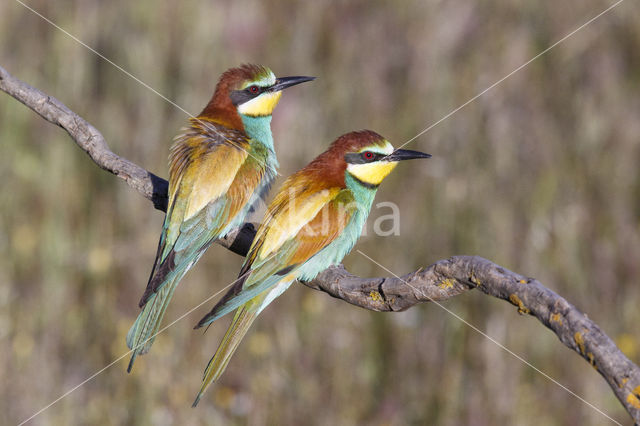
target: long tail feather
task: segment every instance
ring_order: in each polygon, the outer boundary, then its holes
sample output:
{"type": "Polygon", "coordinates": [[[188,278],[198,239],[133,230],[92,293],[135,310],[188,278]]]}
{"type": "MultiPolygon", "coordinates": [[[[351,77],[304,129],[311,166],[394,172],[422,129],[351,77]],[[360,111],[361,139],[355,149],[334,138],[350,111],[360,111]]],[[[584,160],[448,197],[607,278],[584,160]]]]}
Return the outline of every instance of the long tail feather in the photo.
{"type": "Polygon", "coordinates": [[[143,355],[149,351],[159,330],[165,312],[179,281],[179,276],[178,278],[164,285],[159,292],[152,296],[144,306],[142,311],[129,331],[126,339],[128,347],[133,350],[133,352],[126,372],[131,372],[135,360],[138,355],[143,355]]]}
{"type": "Polygon", "coordinates": [[[259,294],[264,293],[283,280],[282,276],[271,276],[259,283],[248,287],[244,285],[244,280],[249,276],[247,274],[240,277],[234,284],[228,292],[213,308],[209,313],[204,316],[194,328],[199,328],[210,324],[225,315],[238,308],[242,305],[257,297],[259,294]]]}
{"type": "Polygon", "coordinates": [[[225,370],[233,354],[259,312],[247,306],[243,306],[237,310],[233,320],[218,348],[215,354],[209,362],[205,371],[201,388],[192,406],[193,408],[197,405],[206,389],[214,382],[217,381],[225,370]]]}

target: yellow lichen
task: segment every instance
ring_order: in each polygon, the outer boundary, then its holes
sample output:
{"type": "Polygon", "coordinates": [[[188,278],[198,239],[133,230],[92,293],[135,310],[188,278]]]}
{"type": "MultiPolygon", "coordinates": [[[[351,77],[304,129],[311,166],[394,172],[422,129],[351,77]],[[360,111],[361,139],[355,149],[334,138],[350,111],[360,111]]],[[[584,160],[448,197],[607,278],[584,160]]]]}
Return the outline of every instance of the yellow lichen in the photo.
{"type": "Polygon", "coordinates": [[[588,359],[590,364],[591,364],[593,368],[597,370],[598,369],[595,362],[595,357],[593,353],[589,352],[586,355],[588,359]]]}
{"type": "Polygon", "coordinates": [[[640,396],[640,386],[638,386],[633,390],[633,394],[634,393],[639,396],[640,396]]]}
{"type": "Polygon", "coordinates": [[[375,291],[371,291],[369,295],[371,299],[375,302],[382,301],[382,298],[379,292],[375,291]]]}
{"type": "Polygon", "coordinates": [[[638,409],[640,409],[640,399],[635,395],[631,393],[630,392],[627,398],[627,402],[635,408],[638,409]]]}
{"type": "Polygon", "coordinates": [[[481,286],[482,284],[478,278],[472,273],[469,278],[470,281],[477,286],[481,286]]]}
{"type": "Polygon", "coordinates": [[[528,282],[524,279],[522,279],[518,282],[521,284],[525,284],[528,282]]]}
{"type": "Polygon", "coordinates": [[[550,318],[550,322],[555,322],[561,325],[562,323],[562,318],[561,314],[557,313],[553,313],[555,314],[551,314],[550,318]]]}
{"type": "Polygon", "coordinates": [[[620,384],[618,386],[621,388],[627,383],[629,379],[625,377],[625,378],[622,379],[620,384]]]}
{"type": "Polygon", "coordinates": [[[452,288],[453,286],[453,280],[448,278],[444,280],[438,285],[440,287],[438,288],[445,289],[452,288]]]}
{"type": "Polygon", "coordinates": [[[579,349],[581,354],[584,355],[585,353],[585,344],[584,339],[581,332],[576,332],[574,335],[574,339],[579,349]]]}
{"type": "Polygon", "coordinates": [[[529,315],[530,311],[519,298],[516,294],[511,294],[509,297],[509,301],[513,304],[518,307],[518,313],[523,315],[528,313],[529,315]]]}

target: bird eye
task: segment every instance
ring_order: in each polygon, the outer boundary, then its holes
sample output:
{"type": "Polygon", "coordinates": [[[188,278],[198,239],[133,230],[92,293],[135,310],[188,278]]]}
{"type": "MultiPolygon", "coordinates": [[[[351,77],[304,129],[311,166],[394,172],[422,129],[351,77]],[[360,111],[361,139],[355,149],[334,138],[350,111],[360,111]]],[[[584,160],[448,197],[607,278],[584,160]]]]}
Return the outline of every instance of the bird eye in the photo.
{"type": "Polygon", "coordinates": [[[363,154],[363,158],[366,160],[373,160],[375,155],[374,154],[373,152],[369,151],[365,151],[363,154]]]}
{"type": "Polygon", "coordinates": [[[259,93],[259,87],[255,85],[253,85],[248,88],[248,89],[250,93],[255,94],[259,93]]]}

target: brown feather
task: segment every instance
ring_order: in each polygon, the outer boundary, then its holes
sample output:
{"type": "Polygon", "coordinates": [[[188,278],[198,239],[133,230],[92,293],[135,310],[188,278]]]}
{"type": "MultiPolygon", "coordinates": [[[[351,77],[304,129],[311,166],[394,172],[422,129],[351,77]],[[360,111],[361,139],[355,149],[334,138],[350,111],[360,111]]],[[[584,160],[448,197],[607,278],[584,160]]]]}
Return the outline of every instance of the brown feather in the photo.
{"type": "Polygon", "coordinates": [[[326,151],[321,154],[305,167],[294,174],[287,181],[296,181],[302,176],[308,177],[312,182],[316,182],[327,188],[334,187],[345,188],[345,173],[347,166],[345,159],[345,154],[352,152],[358,152],[363,148],[371,145],[377,143],[383,144],[385,140],[381,135],[369,130],[362,130],[344,134],[334,141],[326,151]]]}
{"type": "MultiPolygon", "coordinates": [[[[271,220],[290,207],[290,199],[302,199],[325,190],[340,189],[346,189],[345,174],[347,166],[345,159],[345,153],[358,152],[362,149],[375,143],[384,144],[385,140],[381,135],[369,130],[360,130],[362,131],[351,132],[341,136],[332,143],[328,149],[317,157],[305,167],[287,178],[269,206],[262,225],[258,230],[239,276],[247,272],[260,253],[269,229],[271,220]]],[[[328,223],[342,218],[332,217],[337,214],[334,203],[329,203],[318,214],[301,232],[307,227],[309,234],[301,234],[305,237],[318,230],[314,227],[320,226],[323,216],[327,217],[328,223]]],[[[337,232],[341,232],[345,224],[337,232]]]]}
{"type": "Polygon", "coordinates": [[[199,115],[198,118],[210,118],[214,119],[227,127],[243,131],[244,127],[236,108],[231,101],[230,94],[232,91],[241,89],[242,84],[248,80],[252,80],[261,74],[267,73],[265,68],[258,65],[246,64],[239,67],[230,69],[223,73],[216,87],[213,95],[210,101],[199,115]]]}
{"type": "MultiPolygon", "coordinates": [[[[177,137],[170,151],[169,162],[169,214],[173,214],[172,226],[179,226],[188,210],[189,203],[194,201],[193,186],[199,187],[198,191],[207,193],[206,189],[214,190],[217,180],[209,177],[211,173],[218,173],[210,168],[203,167],[201,163],[208,161],[208,156],[221,148],[227,149],[226,161],[232,160],[228,150],[246,159],[250,144],[246,136],[238,130],[227,129],[213,119],[204,118],[199,120],[191,119],[191,126],[185,129],[183,134],[177,137]],[[182,195],[178,213],[174,211],[179,187],[182,195]]],[[[227,207],[224,213],[230,218],[234,217],[249,199],[253,191],[264,175],[264,170],[253,168],[247,171],[248,165],[243,163],[227,192],[232,201],[227,207]],[[242,175],[242,179],[238,179],[238,175],[242,175]]],[[[141,307],[145,304],[151,295],[157,292],[158,286],[164,282],[166,276],[174,270],[175,266],[173,249],[168,250],[163,258],[167,244],[171,247],[175,241],[177,229],[171,231],[167,230],[167,238],[159,244],[155,260],[146,289],[140,302],[141,307]],[[171,232],[175,233],[173,239],[169,239],[171,232]]],[[[226,222],[221,224],[218,230],[226,226],[226,222]]]]}
{"type": "Polygon", "coordinates": [[[293,265],[304,263],[312,256],[336,239],[343,231],[352,216],[354,206],[336,201],[341,197],[339,195],[330,202],[325,205],[308,224],[301,229],[295,237],[298,244],[295,254],[287,262],[293,265]]]}
{"type": "Polygon", "coordinates": [[[367,147],[378,144],[382,146],[387,142],[383,137],[372,131],[364,130],[345,134],[332,143],[328,150],[321,154],[308,165],[288,178],[270,204],[262,224],[258,230],[238,278],[228,291],[206,316],[201,319],[196,328],[204,326],[230,302],[244,291],[249,278],[249,286],[260,283],[251,275],[259,269],[254,269],[256,261],[262,262],[268,260],[274,251],[281,249],[282,244],[266,248],[266,243],[276,241],[282,237],[281,230],[291,224],[289,220],[279,221],[282,217],[289,217],[306,208],[301,205],[318,202],[315,198],[324,193],[328,196],[323,205],[305,225],[292,235],[288,236],[286,240],[295,242],[291,256],[286,259],[286,264],[279,265],[280,269],[271,269],[263,262],[257,268],[267,267],[265,273],[285,276],[295,268],[306,261],[336,239],[344,230],[354,212],[353,195],[346,187],[345,181],[346,163],[345,154],[358,152],[367,147]]]}

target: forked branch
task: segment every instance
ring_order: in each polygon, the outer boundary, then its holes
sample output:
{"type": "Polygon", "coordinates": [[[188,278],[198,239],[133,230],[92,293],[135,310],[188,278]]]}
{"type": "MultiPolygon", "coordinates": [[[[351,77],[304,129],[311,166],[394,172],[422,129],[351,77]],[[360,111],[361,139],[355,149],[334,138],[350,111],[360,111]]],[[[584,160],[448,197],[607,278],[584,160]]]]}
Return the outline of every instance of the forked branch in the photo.
{"type": "MultiPolygon", "coordinates": [[[[352,275],[341,266],[329,268],[306,285],[357,306],[374,311],[402,311],[420,302],[442,301],[472,289],[477,289],[486,294],[509,302],[516,307],[518,313],[532,315],[557,335],[561,342],[581,356],[604,377],[617,397],[636,423],[640,425],[640,368],[629,360],[599,327],[571,304],[536,280],[519,275],[480,257],[456,256],[401,277],[379,278],[362,278],[352,275]]],[[[155,208],[166,212],[168,182],[112,152],[100,132],[58,100],[19,80],[0,67],[0,89],[24,104],[46,120],[63,128],[81,149],[85,151],[98,166],[125,180],[127,184],[153,202],[155,208]]],[[[256,231],[252,224],[246,224],[218,243],[240,255],[245,255],[256,231]]]]}

